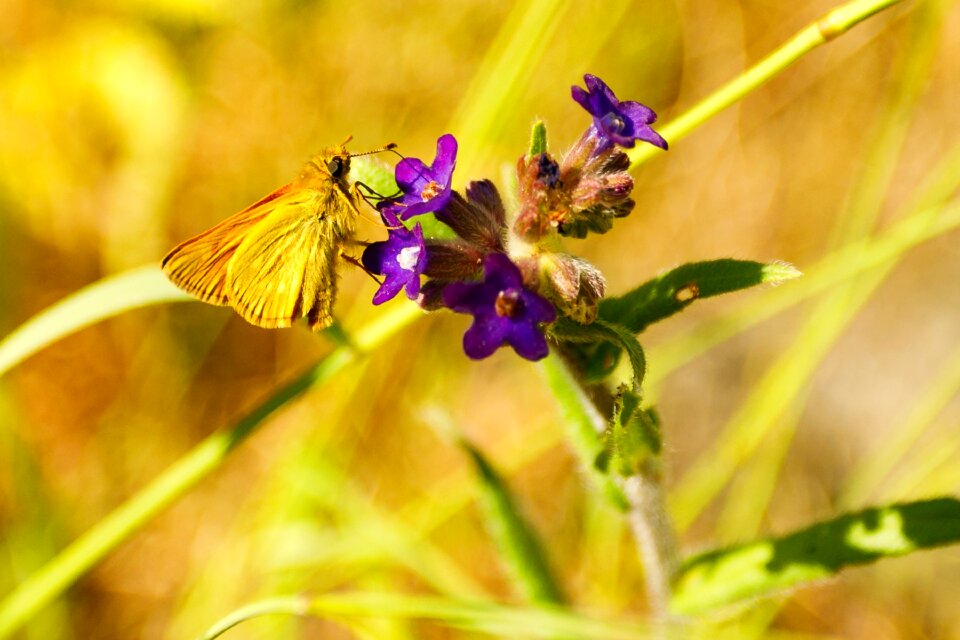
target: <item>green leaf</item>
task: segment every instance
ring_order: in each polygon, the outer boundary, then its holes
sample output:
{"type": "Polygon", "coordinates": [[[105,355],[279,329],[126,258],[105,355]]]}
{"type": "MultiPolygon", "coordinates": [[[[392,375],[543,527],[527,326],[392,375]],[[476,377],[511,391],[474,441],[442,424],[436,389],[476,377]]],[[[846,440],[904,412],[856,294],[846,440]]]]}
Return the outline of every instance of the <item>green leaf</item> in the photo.
{"type": "Polygon", "coordinates": [[[508,606],[487,600],[471,600],[392,593],[360,592],[335,592],[322,594],[308,601],[304,596],[279,597],[250,604],[234,611],[211,627],[201,636],[201,640],[214,640],[233,628],[249,620],[268,615],[282,615],[313,616],[338,622],[385,618],[433,621],[444,626],[490,636],[513,638],[574,638],[613,640],[634,640],[651,636],[651,626],[634,618],[605,616],[589,617],[584,614],[557,608],[508,606]]]}
{"type": "Polygon", "coordinates": [[[603,299],[600,304],[600,318],[624,326],[635,333],[640,333],[651,324],[677,313],[696,300],[743,289],[762,284],[775,284],[799,277],[801,273],[789,264],[776,262],[768,264],[730,259],[722,259],[710,261],[685,264],[653,279],[621,296],[603,299]]]}
{"type": "Polygon", "coordinates": [[[530,149],[528,155],[532,157],[547,152],[547,133],[545,125],[542,120],[537,120],[534,124],[531,133],[530,149]]]}
{"type": "Polygon", "coordinates": [[[847,567],[869,563],[881,558],[898,556],[922,549],[960,542],[960,502],[952,497],[869,509],[820,523],[785,537],[770,539],[706,553],[689,559],[677,574],[670,610],[679,614],[692,614],[832,576],[847,567]]]}
{"type": "MultiPolygon", "coordinates": [[[[595,353],[596,345],[611,344],[617,351],[617,358],[621,349],[627,352],[633,371],[633,387],[636,392],[640,390],[646,370],[645,354],[634,333],[624,326],[615,322],[608,322],[599,318],[589,325],[579,324],[563,316],[551,325],[550,330],[552,335],[560,341],[571,343],[575,345],[585,344],[589,347],[573,355],[578,358],[584,353],[595,353]]],[[[587,382],[593,381],[587,375],[587,382]]],[[[585,362],[589,367],[590,361],[585,362]]]]}
{"type": "Polygon", "coordinates": [[[549,568],[543,548],[536,534],[519,510],[515,500],[505,482],[481,452],[469,442],[460,438],[457,443],[470,458],[478,478],[487,527],[497,544],[498,549],[518,588],[529,602],[544,604],[563,604],[562,593],[549,568]]]}
{"type": "MultiPolygon", "coordinates": [[[[351,166],[350,175],[353,180],[365,185],[381,196],[387,197],[396,196],[399,192],[394,176],[394,172],[380,157],[366,156],[359,156],[351,159],[351,166]]],[[[361,193],[365,194],[365,190],[361,189],[361,193]]]]}
{"type": "Polygon", "coordinates": [[[605,450],[598,459],[597,467],[604,471],[613,472],[625,477],[640,475],[649,476],[653,474],[653,468],[658,467],[662,446],[662,437],[659,418],[652,408],[643,409],[640,394],[630,390],[626,385],[621,385],[614,399],[613,415],[609,428],[605,435],[605,450]]]}

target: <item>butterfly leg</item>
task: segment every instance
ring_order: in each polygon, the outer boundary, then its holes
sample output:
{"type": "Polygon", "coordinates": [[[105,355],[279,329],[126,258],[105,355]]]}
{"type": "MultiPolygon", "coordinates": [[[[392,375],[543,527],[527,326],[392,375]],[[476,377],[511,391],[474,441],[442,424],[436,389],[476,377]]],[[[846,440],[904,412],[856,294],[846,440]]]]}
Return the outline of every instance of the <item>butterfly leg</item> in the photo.
{"type": "Polygon", "coordinates": [[[361,261],[354,257],[341,251],[340,254],[340,258],[349,263],[358,267],[375,281],[378,285],[382,285],[382,281],[373,273],[364,266],[361,261]]]}

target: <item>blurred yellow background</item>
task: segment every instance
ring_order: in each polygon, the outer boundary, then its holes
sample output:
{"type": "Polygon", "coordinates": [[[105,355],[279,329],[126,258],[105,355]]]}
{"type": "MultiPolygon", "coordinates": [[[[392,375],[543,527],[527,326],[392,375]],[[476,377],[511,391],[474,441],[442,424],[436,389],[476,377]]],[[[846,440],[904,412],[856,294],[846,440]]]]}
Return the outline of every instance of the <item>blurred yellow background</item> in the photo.
{"type": "MultiPolygon", "coordinates": [[[[568,94],[587,71],[602,77],[620,97],[648,103],[666,123],[772,50],[836,3],[714,0],[555,3],[548,22],[528,26],[535,48],[516,60],[501,60],[502,35],[528,3],[163,0],[72,2],[0,0],[0,337],[49,305],[104,276],[158,261],[168,249],[290,180],[311,154],[352,134],[354,151],[396,141],[405,155],[431,159],[437,136],[449,131],[461,141],[455,185],[490,176],[504,189],[536,116],[545,119],[554,152],[572,144],[589,120],[568,94]],[[506,109],[484,122],[484,87],[491,82],[514,82],[506,109]]],[[[278,413],[217,473],[115,553],[33,623],[22,638],[189,639],[242,603],[280,593],[363,588],[416,593],[450,590],[513,599],[479,518],[466,459],[434,429],[436,422],[454,422],[502,469],[539,532],[573,604],[596,613],[643,615],[643,577],[627,531],[602,499],[591,494],[562,438],[557,411],[535,367],[504,349],[483,363],[468,362],[459,345],[469,319],[439,312],[425,318],[370,358],[278,413]],[[423,539],[390,534],[397,521],[423,539]],[[420,565],[432,563],[437,583],[425,579],[420,565]]],[[[757,290],[703,302],[640,337],[650,355],[651,389],[664,423],[669,478],[687,552],[792,530],[847,508],[958,492],[960,401],[944,370],[960,358],[960,253],[956,231],[912,249],[850,319],[834,319],[835,337],[809,333],[817,301],[800,304],[661,376],[668,346],[766,294],[757,290]],[[696,477],[687,475],[738,426],[769,417],[757,446],[730,445],[732,476],[718,477],[705,509],[683,510],[696,477]],[[938,383],[944,399],[876,482],[851,489],[856,470],[898,435],[938,383]]],[[[881,231],[908,213],[919,191],[960,143],[960,7],[948,2],[906,2],[815,52],[636,171],[635,212],[607,235],[569,244],[603,271],[614,295],[682,262],[723,257],[787,261],[807,272],[851,236],[851,224],[881,231]]],[[[0,584],[6,592],[216,428],[227,426],[333,347],[307,330],[267,331],[247,325],[228,309],[187,303],[136,310],[77,333],[34,356],[0,380],[0,584]]],[[[847,638],[960,638],[960,549],[949,548],[857,569],[759,608],[774,630],[847,638]]],[[[353,268],[343,271],[337,312],[348,332],[381,312],[369,304],[376,284],[353,268]]],[[[239,627],[229,638],[349,638],[343,627],[316,621],[267,620],[239,627]]],[[[368,638],[474,638],[429,625],[381,623],[368,638]]],[[[358,238],[378,239],[384,231],[361,221],[358,238]]]]}

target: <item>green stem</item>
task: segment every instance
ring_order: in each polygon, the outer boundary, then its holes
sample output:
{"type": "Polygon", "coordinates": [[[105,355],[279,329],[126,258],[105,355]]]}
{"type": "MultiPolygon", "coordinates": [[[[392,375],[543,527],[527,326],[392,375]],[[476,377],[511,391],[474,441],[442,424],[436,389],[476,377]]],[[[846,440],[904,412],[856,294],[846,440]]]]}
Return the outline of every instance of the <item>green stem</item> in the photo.
{"type": "Polygon", "coordinates": [[[624,509],[633,533],[643,565],[649,606],[655,618],[661,620],[666,617],[670,594],[670,583],[677,567],[675,535],[666,506],[661,477],[655,473],[639,473],[625,477],[616,476],[601,472],[596,466],[596,459],[603,447],[600,436],[607,428],[607,421],[590,399],[571,370],[556,353],[542,361],[541,367],[549,386],[561,408],[574,450],[587,474],[612,500],[615,505],[624,509]]]}
{"type": "Polygon", "coordinates": [[[289,596],[260,601],[238,609],[219,621],[202,635],[201,640],[214,640],[240,624],[255,618],[271,615],[305,616],[309,614],[310,602],[302,596],[289,596]]]}
{"type": "Polygon", "coordinates": [[[220,466],[229,454],[252,434],[261,423],[276,410],[314,386],[327,380],[377,347],[420,316],[422,312],[414,305],[406,304],[395,308],[354,335],[352,347],[340,347],[310,370],[288,384],[244,417],[230,429],[214,433],[185,455],[142,490],[99,522],[21,584],[0,603],[0,638],[7,638],[43,607],[94,566],[111,551],[220,466]]]}
{"type": "Polygon", "coordinates": [[[540,369],[559,406],[564,425],[567,429],[567,438],[585,470],[589,481],[593,483],[600,492],[605,495],[618,510],[625,512],[629,510],[629,503],[621,488],[616,485],[608,475],[600,472],[595,465],[596,459],[604,450],[599,436],[606,428],[607,422],[587,395],[570,370],[556,353],[540,362],[540,369]]]}
{"type": "MultiPolygon", "coordinates": [[[[660,129],[661,135],[672,144],[681,139],[705,122],[779,74],[810,51],[834,39],[869,17],[904,0],[853,0],[832,10],[803,29],[774,52],[733,80],[660,129]]],[[[647,144],[639,145],[629,152],[631,168],[635,168],[661,152],[659,148],[647,144]]]]}

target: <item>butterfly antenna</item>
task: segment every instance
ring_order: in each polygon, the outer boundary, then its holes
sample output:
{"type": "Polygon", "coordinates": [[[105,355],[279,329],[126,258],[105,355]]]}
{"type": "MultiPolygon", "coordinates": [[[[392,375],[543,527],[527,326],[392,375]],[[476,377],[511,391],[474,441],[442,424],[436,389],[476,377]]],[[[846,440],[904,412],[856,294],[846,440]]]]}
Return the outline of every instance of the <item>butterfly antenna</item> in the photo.
{"type": "MultiPolygon", "coordinates": [[[[360,196],[371,205],[370,200],[383,201],[393,199],[403,194],[403,192],[399,190],[393,194],[387,196],[380,194],[367,185],[360,182],[354,183],[358,191],[361,186],[367,193],[360,196]]],[[[350,154],[350,157],[355,157],[390,151],[399,157],[401,162],[407,159],[405,156],[396,150],[397,143],[389,143],[379,148],[364,152],[354,154],[350,154]]],[[[422,169],[417,178],[422,177],[423,174],[422,169]]],[[[389,229],[394,228],[388,225],[384,225],[389,229]]]]}
{"type": "MultiPolygon", "coordinates": [[[[391,142],[378,148],[364,152],[354,153],[349,154],[349,157],[356,157],[374,154],[393,150],[397,147],[396,143],[391,142]]],[[[341,146],[345,145],[347,141],[348,142],[352,139],[351,135],[341,146]]]]}

